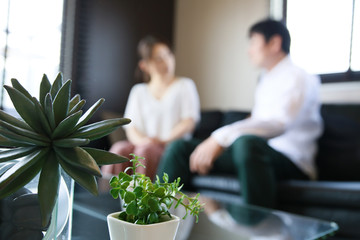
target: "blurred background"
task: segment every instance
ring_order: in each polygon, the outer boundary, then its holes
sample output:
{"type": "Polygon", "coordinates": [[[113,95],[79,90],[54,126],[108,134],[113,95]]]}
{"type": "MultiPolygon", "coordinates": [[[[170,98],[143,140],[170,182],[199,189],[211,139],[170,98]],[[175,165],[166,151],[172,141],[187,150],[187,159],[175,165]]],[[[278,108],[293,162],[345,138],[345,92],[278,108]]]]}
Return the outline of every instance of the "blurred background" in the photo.
{"type": "MultiPolygon", "coordinates": [[[[63,72],[65,79],[71,78],[73,82],[73,92],[80,93],[87,101],[87,108],[102,96],[107,100],[101,110],[122,113],[125,107],[130,88],[135,84],[134,71],[138,60],[136,50],[137,42],[147,34],[153,34],[166,39],[173,44],[177,63],[176,74],[192,78],[195,82],[199,91],[202,109],[249,110],[253,104],[253,93],[260,71],[252,67],[247,57],[248,29],[254,22],[270,16],[283,21],[287,24],[293,38],[291,51],[294,61],[311,72],[317,74],[321,74],[323,80],[322,97],[323,102],[359,102],[360,78],[360,0],[175,0],[31,0],[0,0],[0,79],[2,84],[9,84],[11,78],[16,78],[37,97],[39,82],[45,72],[52,82],[59,71],[63,72]]],[[[0,95],[2,108],[12,108],[8,96],[1,90],[0,95]]]]}

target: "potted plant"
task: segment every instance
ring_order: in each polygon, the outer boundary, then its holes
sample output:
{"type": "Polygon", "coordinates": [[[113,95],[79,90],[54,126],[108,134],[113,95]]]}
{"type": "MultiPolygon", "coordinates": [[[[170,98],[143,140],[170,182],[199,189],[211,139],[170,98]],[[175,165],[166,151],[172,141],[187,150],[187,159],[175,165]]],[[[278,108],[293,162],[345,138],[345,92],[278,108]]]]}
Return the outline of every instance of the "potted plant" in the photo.
{"type": "Polygon", "coordinates": [[[111,240],[116,240],[120,239],[127,240],[136,240],[140,239],[155,240],[166,240],[175,239],[176,233],[180,219],[176,216],[170,214],[169,210],[175,203],[175,208],[182,205],[186,211],[184,219],[190,214],[195,216],[197,222],[200,211],[202,211],[202,204],[198,201],[199,194],[193,197],[191,197],[181,192],[180,177],[173,182],[169,182],[168,175],[164,173],[162,183],[157,175],[156,181],[152,182],[150,178],[142,174],[135,172],[138,166],[146,167],[138,160],[142,158],[132,154],[133,159],[131,159],[132,165],[116,176],[112,177],[110,181],[110,193],[114,199],[120,198],[124,210],[119,212],[109,214],[107,218],[110,236],[111,240]],[[130,176],[126,173],[130,171],[130,176]]]}
{"type": "MultiPolygon", "coordinates": [[[[0,164],[8,164],[1,169],[0,182],[0,200],[16,195],[11,200],[18,197],[17,191],[22,190],[24,186],[36,176],[40,174],[37,189],[37,197],[41,215],[40,230],[45,230],[49,223],[59,192],[59,187],[61,180],[61,170],[63,170],[80,185],[93,194],[98,194],[96,177],[102,176],[98,165],[120,163],[128,160],[128,159],[106,151],[84,146],[91,141],[100,138],[110,133],[122,125],[129,123],[129,119],[121,118],[108,120],[87,124],[89,120],[104,102],[103,98],[99,100],[83,113],[82,109],[85,104],[85,100],[81,99],[78,94],[71,98],[71,80],[63,81],[62,73],[59,73],[52,85],[44,73],[40,86],[40,93],[39,100],[34,97],[15,79],[11,80],[12,86],[4,86],[9,95],[14,106],[21,118],[20,119],[0,110],[0,146],[8,149],[0,152],[0,164]]],[[[0,208],[0,222],[2,214],[0,208]]],[[[10,234],[14,234],[9,230],[10,234]]]]}

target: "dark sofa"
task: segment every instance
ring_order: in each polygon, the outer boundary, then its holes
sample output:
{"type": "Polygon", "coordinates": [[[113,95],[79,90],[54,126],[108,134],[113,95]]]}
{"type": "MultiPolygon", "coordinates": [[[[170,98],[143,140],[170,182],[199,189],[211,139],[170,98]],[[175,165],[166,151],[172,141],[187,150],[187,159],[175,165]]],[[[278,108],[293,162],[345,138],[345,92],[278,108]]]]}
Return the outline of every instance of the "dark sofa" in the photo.
{"type": "MultiPolygon", "coordinates": [[[[360,239],[360,104],[344,104],[338,105],[326,104],[321,107],[321,112],[324,122],[324,133],[318,141],[319,150],[316,159],[319,177],[317,181],[306,181],[292,180],[279,183],[278,199],[279,203],[279,209],[290,212],[335,222],[339,225],[339,230],[336,235],[336,239],[360,239]]],[[[193,179],[192,186],[198,192],[216,199],[227,202],[241,202],[241,188],[235,176],[227,175],[208,175],[206,176],[198,176],[193,179]]],[[[195,131],[194,137],[203,139],[209,136],[211,132],[217,128],[248,116],[249,112],[231,111],[202,111],[202,118],[195,131]]]]}

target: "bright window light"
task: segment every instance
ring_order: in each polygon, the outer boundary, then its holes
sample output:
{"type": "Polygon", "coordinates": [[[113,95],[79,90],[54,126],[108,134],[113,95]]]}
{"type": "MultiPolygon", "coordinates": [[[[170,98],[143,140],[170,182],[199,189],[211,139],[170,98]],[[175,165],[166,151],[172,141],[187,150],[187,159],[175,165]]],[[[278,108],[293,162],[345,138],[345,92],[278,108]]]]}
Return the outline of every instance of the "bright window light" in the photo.
{"type": "MultiPolygon", "coordinates": [[[[351,37],[352,15],[353,0],[287,0],[287,24],[292,38],[291,55],[294,61],[308,71],[317,74],[345,72],[349,69],[351,37]]],[[[357,7],[355,16],[357,24],[354,28],[353,51],[353,63],[351,68],[359,70],[360,66],[359,61],[360,53],[359,49],[360,39],[359,7],[357,7]]],[[[356,0],[357,4],[359,4],[359,0],[356,0]]]]}
{"type": "Polygon", "coordinates": [[[355,0],[355,4],[354,13],[355,11],[354,19],[354,23],[353,40],[351,65],[351,69],[354,71],[360,71],[360,1],[358,0],[356,2],[355,0]]]}
{"type": "MultiPolygon", "coordinates": [[[[0,79],[9,86],[11,78],[16,78],[34,96],[38,96],[39,92],[39,86],[43,73],[47,74],[50,81],[54,80],[59,70],[61,43],[61,32],[63,0],[30,0],[1,0],[0,8],[1,10],[0,40],[1,58],[0,63],[1,71],[5,70],[5,78],[0,74],[0,79]],[[7,25],[9,31],[7,38],[7,59],[4,58],[4,52],[6,41],[6,31],[7,25]]],[[[11,102],[6,92],[4,92],[3,103],[3,108],[12,108],[11,102]]]]}

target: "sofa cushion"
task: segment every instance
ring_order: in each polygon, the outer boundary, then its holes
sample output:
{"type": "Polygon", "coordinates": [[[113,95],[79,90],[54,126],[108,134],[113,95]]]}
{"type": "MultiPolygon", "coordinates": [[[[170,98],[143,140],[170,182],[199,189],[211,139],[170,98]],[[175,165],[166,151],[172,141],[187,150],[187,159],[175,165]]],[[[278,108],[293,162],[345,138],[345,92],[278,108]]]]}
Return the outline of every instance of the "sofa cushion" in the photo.
{"type": "Polygon", "coordinates": [[[279,183],[279,199],[280,203],[285,204],[297,205],[318,206],[326,207],[327,206],[337,207],[341,207],[345,206],[349,208],[360,208],[360,182],[347,182],[325,181],[313,181],[291,180],[290,180],[279,183]]]}
{"type": "Polygon", "coordinates": [[[247,118],[250,114],[249,112],[239,111],[226,111],[228,112],[224,112],[223,117],[221,122],[221,126],[224,126],[240,120],[247,118]]]}
{"type": "Polygon", "coordinates": [[[194,138],[203,139],[207,138],[213,131],[219,127],[222,120],[222,112],[218,110],[209,110],[205,111],[201,111],[201,119],[199,123],[197,125],[194,132],[193,136],[194,138]]]}
{"type": "Polygon", "coordinates": [[[322,180],[342,180],[351,181],[360,180],[360,175],[359,171],[360,167],[360,105],[324,105],[321,110],[324,123],[324,132],[318,143],[319,149],[317,158],[317,162],[319,177],[322,180]]]}

